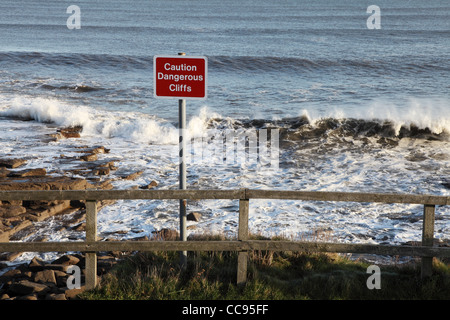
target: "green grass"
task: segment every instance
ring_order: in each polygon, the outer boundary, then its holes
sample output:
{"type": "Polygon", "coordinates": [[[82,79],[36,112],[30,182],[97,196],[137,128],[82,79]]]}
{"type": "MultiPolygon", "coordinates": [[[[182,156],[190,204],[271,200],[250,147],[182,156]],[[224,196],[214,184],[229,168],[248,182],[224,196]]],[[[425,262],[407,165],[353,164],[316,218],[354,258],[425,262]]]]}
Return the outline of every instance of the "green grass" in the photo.
{"type": "Polygon", "coordinates": [[[434,275],[426,280],[420,280],[420,266],[410,265],[406,266],[400,265],[381,266],[381,289],[368,289],[366,283],[369,275],[366,271],[370,264],[351,260],[336,254],[254,251],[249,254],[248,282],[241,286],[236,285],[237,252],[189,252],[187,269],[181,270],[179,266],[179,252],[160,252],[138,253],[120,263],[109,273],[103,277],[99,287],[94,290],[83,293],[81,298],[91,300],[218,300],[226,299],[233,300],[275,300],[330,299],[349,300],[362,299],[366,300],[385,299],[419,300],[428,299],[450,299],[450,265],[434,259],[434,275]]]}

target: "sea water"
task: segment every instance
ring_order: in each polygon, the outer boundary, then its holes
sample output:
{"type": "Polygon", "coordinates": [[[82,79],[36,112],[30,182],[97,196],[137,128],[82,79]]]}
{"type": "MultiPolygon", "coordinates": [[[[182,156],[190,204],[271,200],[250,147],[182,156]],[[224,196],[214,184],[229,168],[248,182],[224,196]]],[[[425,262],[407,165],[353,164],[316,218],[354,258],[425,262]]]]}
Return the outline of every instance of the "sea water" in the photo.
{"type": "MultiPolygon", "coordinates": [[[[45,167],[50,174],[62,174],[68,167],[60,159],[61,154],[70,155],[76,146],[102,145],[112,150],[103,158],[116,160],[118,170],[111,173],[113,179],[124,172],[145,171],[136,181],[117,180],[113,182],[115,189],[127,189],[157,181],[159,189],[178,189],[178,101],[153,98],[153,55],[188,54],[208,58],[208,99],[187,101],[188,134],[194,138],[225,130],[251,132],[277,130],[279,135],[278,166],[273,171],[258,163],[230,162],[199,157],[187,164],[187,189],[233,189],[237,188],[428,194],[449,196],[450,192],[450,80],[450,5],[446,0],[420,1],[256,1],[85,1],[5,1],[0,2],[0,157],[26,157],[28,167],[45,167]],[[48,143],[43,138],[58,127],[80,125],[84,128],[80,139],[65,139],[48,143]],[[380,8],[380,29],[368,29],[367,20],[372,16],[366,10],[372,4],[380,8]],[[80,10],[80,29],[68,28],[69,5],[76,5],[80,10]]],[[[250,232],[269,236],[282,235],[298,239],[323,239],[340,242],[400,244],[421,239],[423,206],[417,205],[323,202],[259,199],[250,201],[250,232]]],[[[98,214],[99,237],[134,238],[165,228],[178,228],[178,201],[126,201],[104,207],[98,214]]],[[[221,233],[233,236],[237,233],[238,204],[236,200],[188,201],[188,212],[196,211],[202,214],[200,222],[188,222],[189,233],[221,233]]],[[[450,208],[443,206],[436,209],[435,237],[442,240],[449,239],[450,208]]],[[[51,232],[54,220],[38,223],[38,234],[48,234],[50,240],[63,241],[75,237],[70,228],[58,233],[51,232]]]]}

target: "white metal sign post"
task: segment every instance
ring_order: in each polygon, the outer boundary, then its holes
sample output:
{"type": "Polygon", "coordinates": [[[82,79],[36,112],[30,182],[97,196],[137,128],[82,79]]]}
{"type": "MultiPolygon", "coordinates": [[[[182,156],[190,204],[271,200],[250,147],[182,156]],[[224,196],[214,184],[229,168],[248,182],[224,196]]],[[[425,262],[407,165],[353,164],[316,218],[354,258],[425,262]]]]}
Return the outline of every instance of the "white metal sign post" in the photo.
{"type": "MultiPolygon", "coordinates": [[[[179,189],[184,190],[186,189],[186,157],[185,153],[186,147],[186,137],[185,133],[186,125],[186,99],[179,99],[179,189]]],[[[187,241],[186,226],[187,221],[186,210],[187,200],[183,198],[180,202],[180,210],[179,214],[180,222],[180,241],[187,241]]],[[[182,251],[180,254],[180,264],[183,269],[187,266],[187,251],[182,251]]]]}
{"type": "MultiPolygon", "coordinates": [[[[186,99],[205,99],[207,95],[207,61],[206,57],[196,57],[186,56],[185,53],[179,53],[178,56],[154,56],[154,96],[157,98],[179,98],[179,189],[186,190],[186,156],[185,152],[186,148],[186,99]]],[[[184,199],[180,201],[180,241],[187,241],[186,224],[186,211],[187,201],[184,199]]],[[[180,252],[181,263],[181,267],[185,269],[187,262],[187,251],[180,252]]]]}

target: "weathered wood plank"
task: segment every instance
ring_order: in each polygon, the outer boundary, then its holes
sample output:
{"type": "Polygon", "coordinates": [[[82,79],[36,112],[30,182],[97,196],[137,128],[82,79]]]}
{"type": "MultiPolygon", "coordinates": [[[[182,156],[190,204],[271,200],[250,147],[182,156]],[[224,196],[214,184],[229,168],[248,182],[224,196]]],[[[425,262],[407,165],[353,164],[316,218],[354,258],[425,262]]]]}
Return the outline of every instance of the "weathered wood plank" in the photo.
{"type": "Polygon", "coordinates": [[[238,285],[242,285],[246,283],[247,281],[248,258],[248,251],[243,251],[245,252],[239,252],[238,255],[237,274],[237,278],[236,282],[238,285]]]}
{"type": "Polygon", "coordinates": [[[94,200],[87,200],[86,203],[86,241],[88,242],[92,242],[97,241],[97,202],[94,200]]]}
{"type": "MultiPolygon", "coordinates": [[[[248,224],[249,212],[249,199],[239,199],[239,216],[238,239],[240,241],[244,241],[248,240],[249,236],[248,224]]],[[[241,251],[238,255],[237,278],[237,284],[240,285],[246,283],[247,279],[248,251],[241,251]]]]}
{"type": "MultiPolygon", "coordinates": [[[[93,242],[97,241],[97,200],[87,200],[86,203],[86,242],[93,242]]],[[[86,289],[89,290],[94,289],[97,285],[98,281],[97,276],[97,256],[96,252],[86,252],[86,257],[85,261],[86,265],[85,267],[86,271],[86,289]]]]}
{"type": "Polygon", "coordinates": [[[66,190],[62,191],[56,190],[47,190],[45,191],[0,191],[0,201],[19,200],[45,200],[49,201],[56,200],[89,200],[96,199],[97,201],[104,200],[118,200],[122,199],[126,200],[139,199],[157,199],[161,200],[168,199],[168,200],[179,199],[239,199],[245,196],[244,190],[66,190]]]}
{"type": "Polygon", "coordinates": [[[249,216],[249,200],[247,199],[242,199],[240,200],[239,201],[239,219],[238,236],[238,240],[248,240],[249,236],[248,224],[249,216]]]}
{"type": "MultiPolygon", "coordinates": [[[[435,205],[424,205],[423,221],[422,236],[422,246],[426,246],[431,247],[433,246],[434,238],[434,233],[435,211],[435,205]]],[[[433,256],[427,257],[422,257],[421,266],[421,278],[424,279],[432,275],[432,264],[433,256]]]]}
{"type": "Polygon", "coordinates": [[[75,251],[86,252],[87,281],[90,287],[95,287],[97,281],[96,272],[96,252],[103,251],[239,251],[237,283],[245,283],[249,250],[296,251],[321,252],[362,253],[385,255],[422,256],[422,277],[430,275],[432,270],[432,257],[450,257],[450,248],[443,248],[433,247],[435,205],[450,205],[450,197],[429,195],[362,193],[335,192],[295,191],[273,190],[255,190],[241,189],[239,190],[79,190],[53,191],[0,191],[0,200],[87,200],[87,229],[86,236],[87,242],[29,243],[18,242],[0,243],[0,251],[7,252],[46,252],[55,251],[60,252],[75,251]],[[424,218],[422,246],[400,246],[365,244],[318,243],[310,242],[272,241],[248,241],[248,220],[249,202],[251,198],[258,199],[269,199],[290,200],[394,203],[424,204],[424,218]],[[131,241],[113,242],[97,242],[97,230],[96,201],[118,199],[130,200],[135,199],[173,200],[194,199],[239,199],[240,207],[238,241],[163,241],[135,242],[131,241]]]}
{"type": "Polygon", "coordinates": [[[97,254],[94,252],[86,252],[85,265],[86,274],[85,275],[85,281],[86,289],[89,290],[93,289],[97,286],[98,282],[97,273],[97,254]]]}
{"type": "Polygon", "coordinates": [[[213,199],[264,199],[297,200],[326,201],[365,202],[397,203],[450,205],[450,197],[446,196],[399,194],[362,193],[340,192],[295,191],[273,190],[246,190],[242,189],[240,190],[68,190],[60,191],[56,190],[44,191],[0,191],[0,200],[81,200],[85,200],[94,199],[98,200],[141,199],[213,199]]]}
{"type": "Polygon", "coordinates": [[[190,251],[241,251],[245,246],[241,241],[188,241],[184,242],[180,241],[103,241],[89,242],[67,241],[65,242],[14,242],[0,243],[0,252],[64,252],[71,251],[88,252],[111,251],[181,251],[185,250],[190,251]]]}
{"type": "Polygon", "coordinates": [[[450,205],[450,197],[445,196],[423,195],[401,194],[360,193],[346,192],[329,192],[307,191],[295,191],[273,190],[247,190],[247,197],[250,199],[268,199],[318,201],[332,201],[355,202],[367,202],[390,203],[428,204],[443,205],[450,205]]]}
{"type": "Polygon", "coordinates": [[[363,253],[385,255],[392,255],[426,257],[432,256],[437,257],[450,257],[450,247],[404,246],[385,245],[369,244],[352,244],[286,241],[246,240],[248,241],[188,241],[184,242],[178,241],[126,241],[66,242],[14,242],[0,243],[0,252],[64,252],[71,251],[88,252],[111,251],[179,251],[183,250],[192,251],[237,251],[260,250],[283,251],[320,252],[363,253]]]}
{"type": "Polygon", "coordinates": [[[350,244],[334,243],[286,241],[276,241],[250,240],[245,242],[249,246],[248,250],[260,250],[283,251],[325,252],[348,253],[362,253],[382,255],[418,256],[419,257],[426,256],[449,257],[450,253],[450,248],[446,247],[405,246],[369,244],[350,244]]]}

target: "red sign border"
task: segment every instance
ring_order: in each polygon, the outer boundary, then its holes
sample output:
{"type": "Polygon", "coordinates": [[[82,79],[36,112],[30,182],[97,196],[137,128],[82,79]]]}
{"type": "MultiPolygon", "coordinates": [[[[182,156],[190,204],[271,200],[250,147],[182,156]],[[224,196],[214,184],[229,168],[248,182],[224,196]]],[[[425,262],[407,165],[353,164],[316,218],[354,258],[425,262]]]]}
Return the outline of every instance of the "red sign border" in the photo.
{"type": "Polygon", "coordinates": [[[184,99],[199,100],[203,100],[207,98],[207,90],[208,76],[207,78],[208,70],[208,60],[206,56],[198,56],[176,55],[154,55],[153,60],[153,78],[154,84],[153,82],[154,91],[153,89],[154,96],[155,98],[162,99],[184,99]],[[156,93],[156,80],[157,82],[156,75],[156,59],[159,58],[169,58],[184,59],[188,58],[195,59],[203,59],[205,62],[205,73],[204,77],[205,95],[202,97],[196,97],[168,96],[158,96],[156,93]]]}

